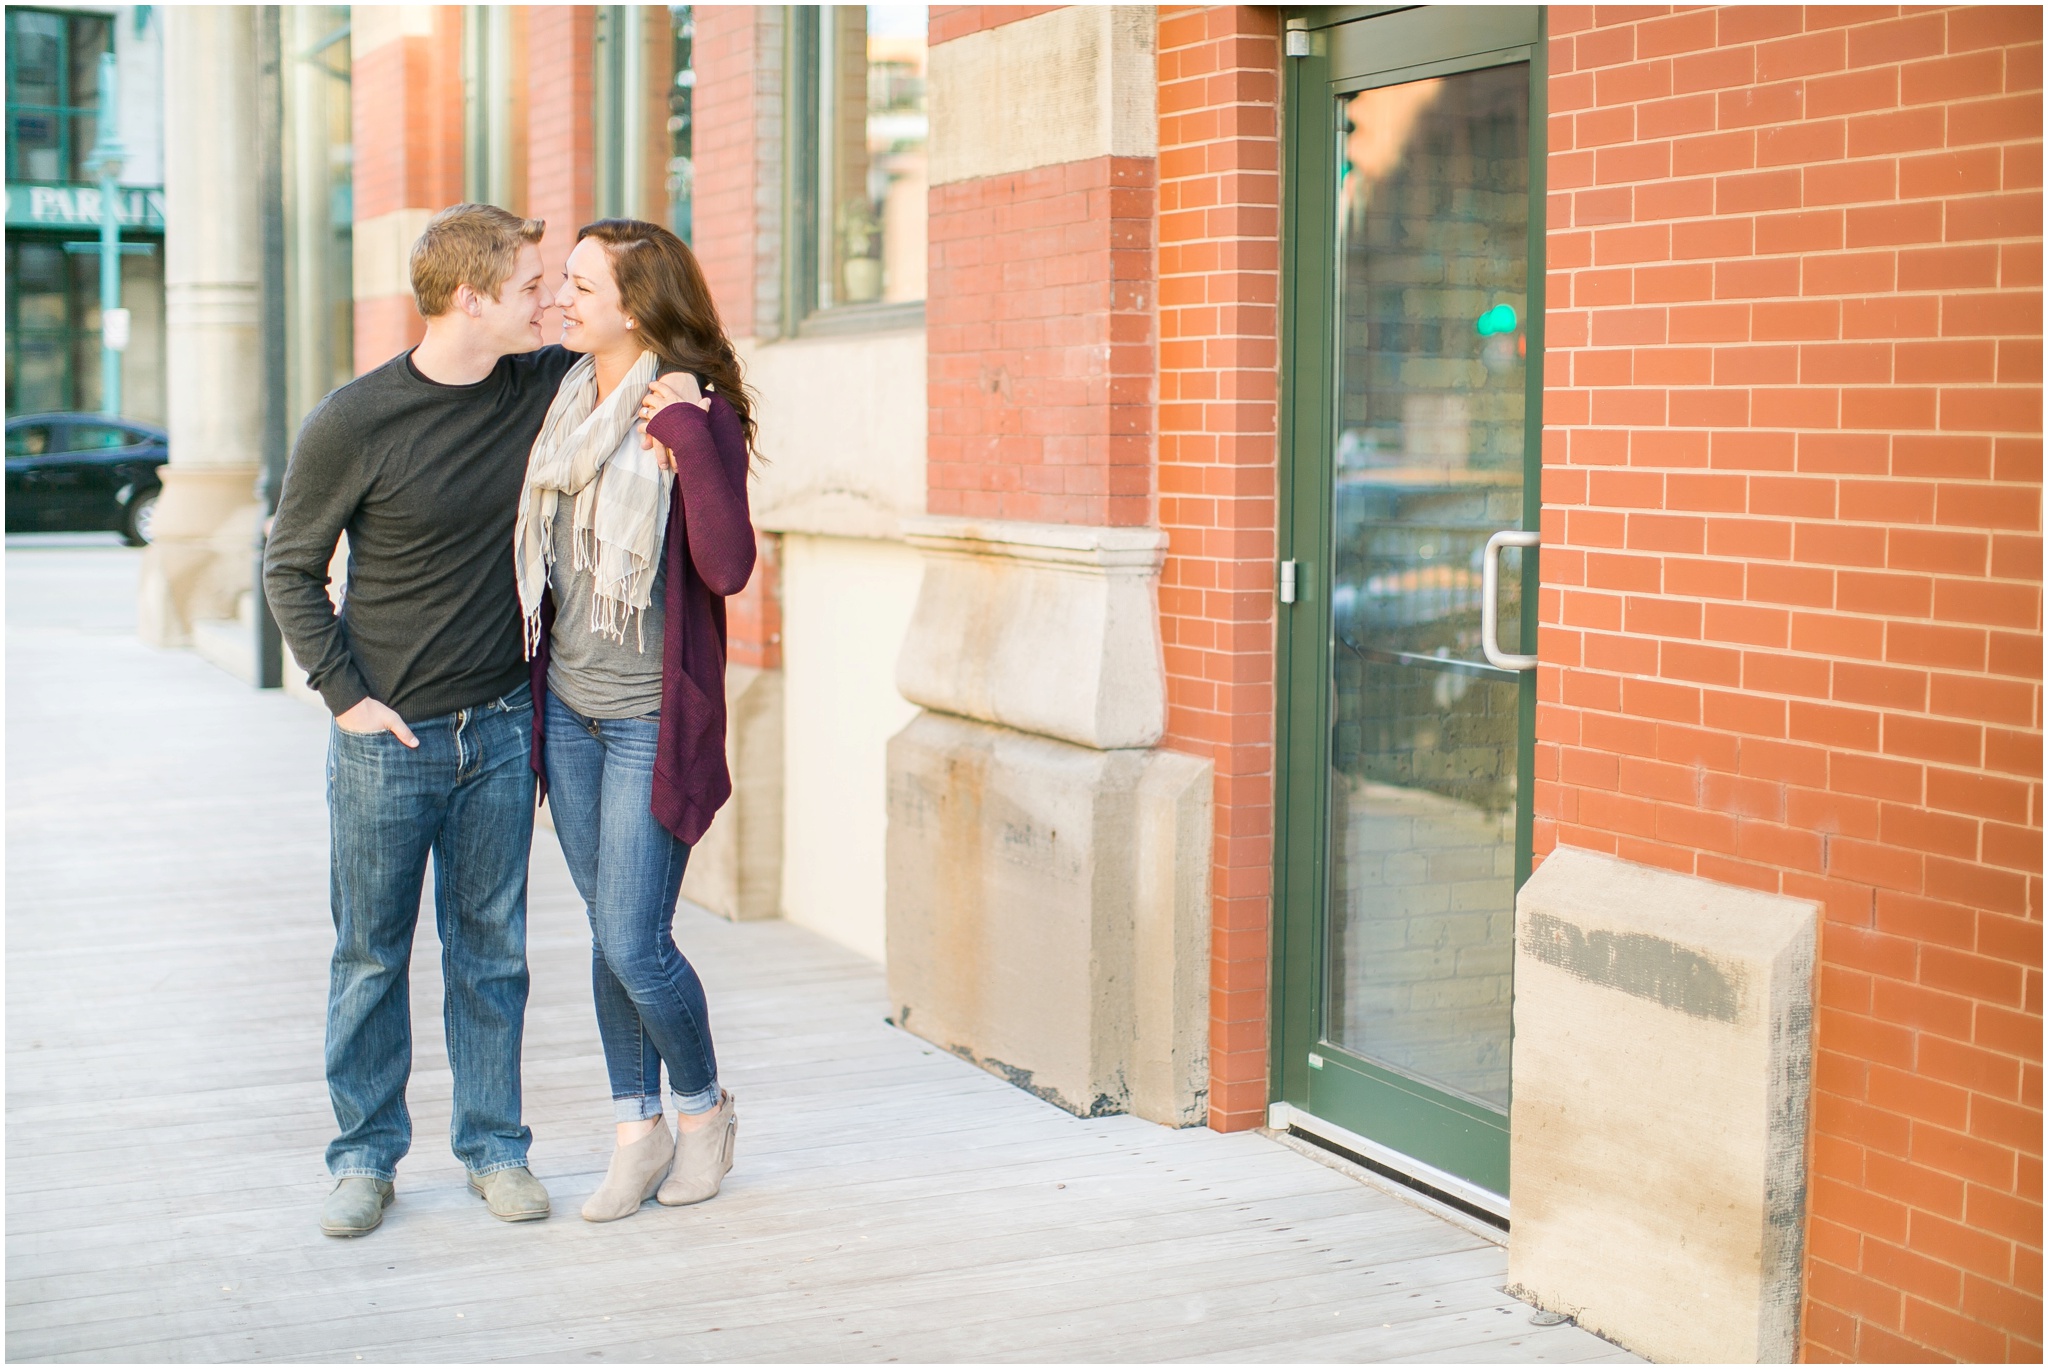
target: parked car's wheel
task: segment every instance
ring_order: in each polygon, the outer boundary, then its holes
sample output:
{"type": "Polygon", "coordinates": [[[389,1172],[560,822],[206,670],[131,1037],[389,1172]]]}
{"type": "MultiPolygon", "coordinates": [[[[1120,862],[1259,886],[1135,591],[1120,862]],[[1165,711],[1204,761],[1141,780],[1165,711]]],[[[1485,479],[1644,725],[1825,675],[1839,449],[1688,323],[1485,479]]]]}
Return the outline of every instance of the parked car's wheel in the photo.
{"type": "Polygon", "coordinates": [[[147,546],[152,539],[152,526],[161,489],[152,489],[138,495],[131,501],[126,514],[123,530],[124,537],[128,545],[138,547],[147,546]]]}

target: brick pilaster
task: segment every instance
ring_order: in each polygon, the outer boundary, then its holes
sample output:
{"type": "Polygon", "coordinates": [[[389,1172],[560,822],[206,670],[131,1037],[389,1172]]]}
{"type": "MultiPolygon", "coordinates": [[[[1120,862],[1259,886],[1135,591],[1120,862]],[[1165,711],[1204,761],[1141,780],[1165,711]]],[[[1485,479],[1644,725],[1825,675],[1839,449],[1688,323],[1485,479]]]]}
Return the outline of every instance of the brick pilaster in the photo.
{"type": "MultiPolygon", "coordinates": [[[[712,6],[695,9],[694,168],[693,247],[728,335],[739,341],[779,328],[780,179],[776,172],[781,150],[780,15],[767,8],[712,6]]],[[[757,568],[745,591],[728,601],[729,654],[732,662],[774,670],[781,667],[780,537],[759,534],[757,568]]]]}
{"type": "Polygon", "coordinates": [[[528,131],[527,214],[547,222],[541,251],[551,285],[559,279],[578,229],[595,218],[594,48],[596,24],[594,9],[578,6],[535,6],[527,11],[528,131]]]}
{"type": "Polygon", "coordinates": [[[934,6],[929,9],[928,42],[937,44],[1050,11],[1059,6],[1033,5],[1029,6],[934,6]]]}
{"type": "Polygon", "coordinates": [[[932,513],[1057,523],[1136,526],[1152,518],[1155,162],[1150,158],[1104,156],[938,186],[932,190],[927,314],[929,357],[928,509],[932,513]]]}
{"type": "Polygon", "coordinates": [[[695,250],[730,336],[737,338],[775,335],[779,329],[780,290],[781,22],[779,13],[739,5],[697,8],[695,47],[695,250]]]}
{"type": "Polygon", "coordinates": [[[409,256],[412,244],[430,214],[461,199],[463,146],[460,6],[378,6],[353,9],[352,110],[354,148],[354,363],[357,373],[376,367],[418,340],[425,330],[410,293],[409,256]]]}
{"type": "Polygon", "coordinates": [[[1212,921],[1210,1125],[1222,1131],[1262,1125],[1267,1098],[1274,739],[1274,586],[1278,472],[1279,50],[1276,12],[1254,6],[1161,10],[1159,34],[1159,523],[1171,533],[1160,606],[1168,685],[1167,746],[1211,758],[1216,770],[1212,921]]]}

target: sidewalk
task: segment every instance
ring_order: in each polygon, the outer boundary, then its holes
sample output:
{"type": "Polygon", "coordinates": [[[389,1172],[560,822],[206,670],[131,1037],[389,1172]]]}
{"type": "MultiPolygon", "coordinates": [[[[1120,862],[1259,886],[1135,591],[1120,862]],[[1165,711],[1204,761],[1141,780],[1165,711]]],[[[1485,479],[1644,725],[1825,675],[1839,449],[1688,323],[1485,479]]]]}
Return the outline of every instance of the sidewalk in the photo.
{"type": "Polygon", "coordinates": [[[7,1356],[11,1359],[286,1360],[1582,1360],[1630,1358],[1573,1326],[1541,1328],[1505,1293],[1506,1250],[1255,1134],[1170,1131],[1128,1118],[1075,1119],[887,1025],[879,967],[793,926],[678,914],[677,938],[707,981],[726,1081],[741,1102],[739,1161],[720,1199],[598,1228],[576,1218],[610,1150],[610,1110],[589,999],[587,931],[551,834],[536,834],[530,936],[533,983],[524,1068],[534,1167],[555,1196],[551,1221],[509,1227],[488,1219],[446,1146],[449,1083],[441,1035],[438,951],[427,908],[414,965],[414,1146],[383,1229],[355,1242],[322,1238],[315,1224],[332,1121],[320,1072],[328,924],[322,719],[302,702],[245,689],[191,654],[147,651],[131,635],[137,553],[87,540],[12,539],[7,548],[7,1356]]]}

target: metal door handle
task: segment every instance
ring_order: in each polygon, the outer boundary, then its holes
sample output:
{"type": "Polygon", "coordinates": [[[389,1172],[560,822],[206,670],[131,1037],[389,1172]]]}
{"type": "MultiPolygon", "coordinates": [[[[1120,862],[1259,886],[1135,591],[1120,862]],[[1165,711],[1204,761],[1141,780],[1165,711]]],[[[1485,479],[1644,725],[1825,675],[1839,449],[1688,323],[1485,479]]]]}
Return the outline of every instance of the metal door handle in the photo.
{"type": "Polygon", "coordinates": [[[1482,554],[1482,597],[1481,646],[1486,659],[1496,667],[1521,671],[1533,670],[1539,662],[1534,654],[1511,654],[1501,651],[1498,640],[1498,562],[1500,547],[1537,548],[1540,544],[1540,535],[1537,531],[1503,530],[1490,536],[1482,554]]]}

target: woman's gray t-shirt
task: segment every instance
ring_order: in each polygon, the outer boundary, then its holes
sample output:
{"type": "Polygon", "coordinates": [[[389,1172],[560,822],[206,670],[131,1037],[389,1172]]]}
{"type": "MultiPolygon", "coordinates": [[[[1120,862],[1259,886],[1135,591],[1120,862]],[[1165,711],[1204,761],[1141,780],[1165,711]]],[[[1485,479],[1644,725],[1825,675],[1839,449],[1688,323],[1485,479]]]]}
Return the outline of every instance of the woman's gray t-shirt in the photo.
{"type": "Polygon", "coordinates": [[[627,628],[623,643],[590,628],[595,575],[589,569],[577,570],[573,549],[573,498],[559,497],[552,532],[554,559],[548,576],[556,607],[551,637],[547,687],[572,710],[591,719],[637,718],[658,712],[661,704],[666,557],[656,547],[656,572],[647,609],[627,628]]]}

